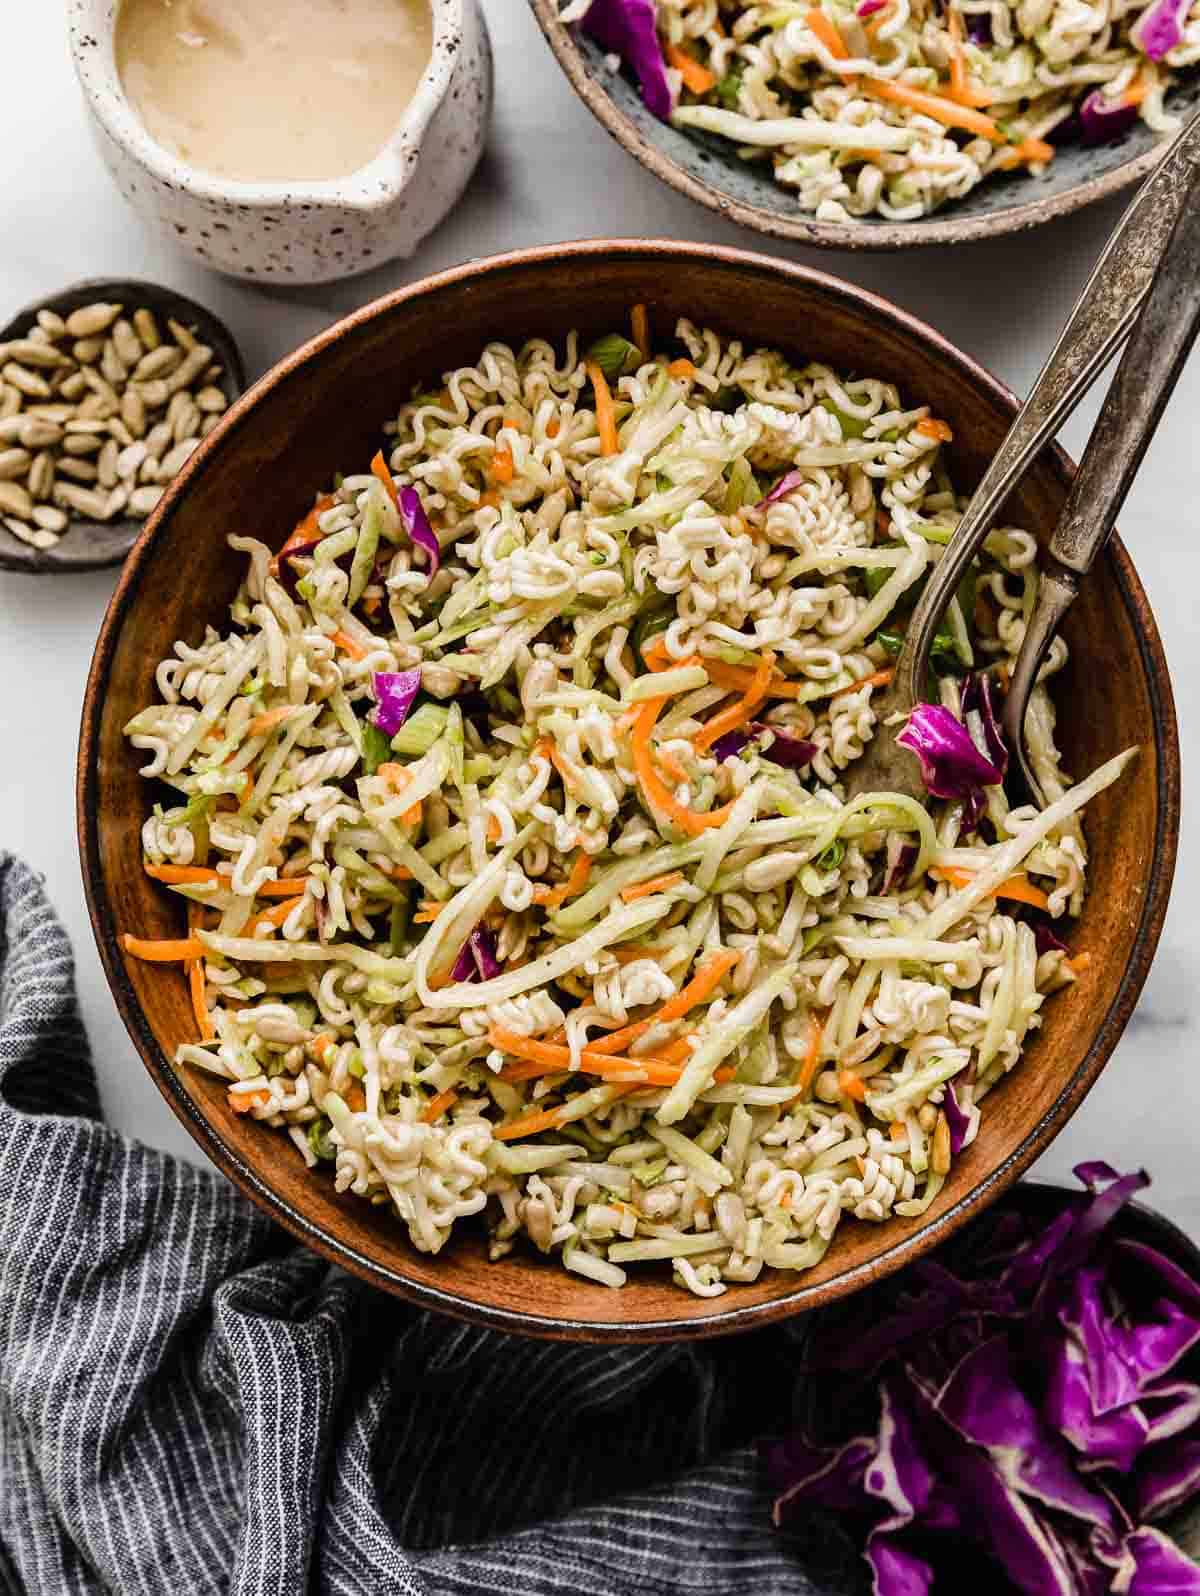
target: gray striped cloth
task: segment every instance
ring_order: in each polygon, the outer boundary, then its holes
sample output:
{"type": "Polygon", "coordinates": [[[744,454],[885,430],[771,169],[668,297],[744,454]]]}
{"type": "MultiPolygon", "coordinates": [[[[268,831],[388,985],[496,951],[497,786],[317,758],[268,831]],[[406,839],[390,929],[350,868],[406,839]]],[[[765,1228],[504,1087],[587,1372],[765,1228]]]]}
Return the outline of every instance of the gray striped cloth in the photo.
{"type": "Polygon", "coordinates": [[[406,1307],[335,1270],[288,1240],[224,1181],[106,1130],[74,991],[71,949],[36,877],[16,859],[0,854],[0,1587],[37,1595],[112,1592],[153,1596],[441,1593],[758,1596],[832,1596],[861,1588],[856,1558],[815,1525],[797,1537],[776,1534],[751,1438],[787,1422],[795,1383],[796,1339],[782,1330],[699,1347],[589,1348],[538,1343],[482,1331],[406,1307]]]}

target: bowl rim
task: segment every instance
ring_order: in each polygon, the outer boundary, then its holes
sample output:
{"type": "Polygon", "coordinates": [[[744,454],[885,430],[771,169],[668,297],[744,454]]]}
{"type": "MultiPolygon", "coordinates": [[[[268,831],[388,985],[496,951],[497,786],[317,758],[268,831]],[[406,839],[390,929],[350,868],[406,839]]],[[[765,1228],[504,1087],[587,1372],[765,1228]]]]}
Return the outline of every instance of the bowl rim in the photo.
{"type": "MultiPolygon", "coordinates": [[[[327,1260],[404,1299],[489,1328],[542,1338],[623,1344],[716,1337],[781,1320],[847,1294],[915,1260],[955,1232],[1010,1187],[1051,1141],[1093,1085],[1117,1044],[1144,983],[1161,933],[1174,871],[1180,825],[1180,756],[1174,702],[1164,651],[1146,594],[1118,535],[1108,545],[1122,599],[1135,633],[1151,706],[1160,787],[1153,860],[1129,962],[1086,1055],[1051,1107],[1014,1152],[939,1217],[835,1280],[798,1288],[766,1303],[739,1307],[736,1300],[700,1319],[659,1318],[634,1324],[606,1323],[493,1306],[407,1277],[401,1265],[384,1265],[330,1235],[272,1189],[207,1120],[180,1082],[150,1028],[125,969],[101,866],[98,829],[100,725],[104,693],[119,633],[159,530],[174,512],[210,455],[234,435],[261,398],[352,330],[389,315],[394,307],[467,280],[482,288],[494,277],[573,260],[585,282],[589,262],[616,256],[658,267],[675,262],[714,264],[786,278],[839,301],[860,316],[888,322],[956,369],[1002,410],[1015,415],[1017,400],[1008,388],[929,325],[871,292],[816,269],[741,249],[657,239],[595,239],[527,248],[459,265],[381,296],[315,335],[266,373],[238,400],[173,481],[134,545],[105,614],[89,671],[82,712],[76,779],[77,830],[86,901],[102,965],[122,1019],[153,1080],[176,1115],[216,1165],[263,1211],[327,1260]]],[[[1047,453],[1056,472],[1068,482],[1075,465],[1055,444],[1047,453]]]]}
{"type": "Polygon", "coordinates": [[[868,226],[820,221],[805,212],[789,213],[738,199],[686,171],[674,158],[650,142],[587,66],[570,27],[559,20],[560,0],[528,0],[550,48],[578,96],[608,132],[641,165],[678,192],[724,218],[771,238],[790,240],[823,248],[864,252],[889,252],[911,247],[972,242],[1028,231],[1121,192],[1151,172],[1169,145],[1168,137],[1115,168],[1058,193],[1024,201],[1007,209],[976,217],[957,215],[952,209],[930,220],[873,223],[868,226]]]}

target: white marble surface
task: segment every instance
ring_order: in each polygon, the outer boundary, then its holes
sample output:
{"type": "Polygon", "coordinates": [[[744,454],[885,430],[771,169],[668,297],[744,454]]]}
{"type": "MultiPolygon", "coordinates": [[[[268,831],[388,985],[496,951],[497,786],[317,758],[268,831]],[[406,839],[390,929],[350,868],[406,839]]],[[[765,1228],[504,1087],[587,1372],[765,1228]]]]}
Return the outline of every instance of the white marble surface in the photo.
{"type": "MultiPolygon", "coordinates": [[[[91,146],[68,58],[63,8],[53,0],[20,5],[8,0],[5,43],[10,66],[0,113],[0,322],[23,303],[83,276],[124,274],[153,278],[192,295],[228,320],[254,376],[334,317],[391,288],[465,259],[520,246],[599,234],[661,235],[757,248],[756,238],[718,220],[657,183],[612,142],[573,96],[522,0],[483,0],[497,57],[497,108],[487,155],[461,206],[413,259],[331,288],[272,293],[205,274],[145,232],[119,199],[91,146]]],[[[121,1130],[189,1157],[200,1156],[147,1077],[110,1000],[87,920],[75,845],[74,766],[79,708],[95,635],[114,582],[114,574],[32,578],[0,573],[0,847],[15,850],[42,872],[75,946],[83,1011],[96,1053],[106,1114],[121,1130]]],[[[1200,850],[1185,829],[1172,910],[1140,1007],[1100,1083],[1038,1168],[1061,1178],[1081,1156],[1144,1163],[1155,1177],[1155,1201],[1200,1235],[1200,1193],[1196,1157],[1200,1086],[1191,1031],[1200,983],[1200,951],[1186,939],[1200,880],[1200,850]]],[[[863,284],[927,319],[1019,390],[1029,384],[1119,211],[1113,204],[1026,236],[944,253],[857,257],[797,249],[781,251],[863,284]]],[[[1121,521],[1155,609],[1176,679],[1187,781],[1200,748],[1200,712],[1193,678],[1200,665],[1200,555],[1194,535],[1200,496],[1200,453],[1195,440],[1200,387],[1200,356],[1186,372],[1121,521]]],[[[1077,454],[1095,410],[1095,400],[1066,429],[1063,442],[1077,454]]]]}

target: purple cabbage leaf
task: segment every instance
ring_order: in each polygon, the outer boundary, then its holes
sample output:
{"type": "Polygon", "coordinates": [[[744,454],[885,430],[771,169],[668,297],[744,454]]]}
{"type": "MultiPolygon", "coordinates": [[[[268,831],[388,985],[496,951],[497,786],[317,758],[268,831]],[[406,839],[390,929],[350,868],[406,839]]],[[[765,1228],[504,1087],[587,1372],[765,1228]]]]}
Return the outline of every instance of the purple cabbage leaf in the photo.
{"type": "Polygon", "coordinates": [[[945,706],[921,703],[916,706],[895,741],[918,756],[926,789],[933,797],[961,801],[964,806],[964,829],[973,829],[985,807],[984,787],[1002,783],[1003,771],[977,749],[965,725],[945,706]]]}
{"type": "Polygon", "coordinates": [[[1124,134],[1137,122],[1139,114],[1137,106],[1122,101],[1108,99],[1102,89],[1096,89],[1087,95],[1079,106],[1079,121],[1083,143],[1089,145],[1105,143],[1124,134]]]}
{"type": "Polygon", "coordinates": [[[421,672],[419,667],[401,672],[375,672],[372,679],[376,704],[367,717],[388,739],[395,736],[407,719],[421,686],[421,672]]]}
{"type": "Polygon", "coordinates": [[[636,76],[646,108],[661,121],[669,121],[674,105],[665,60],[657,31],[655,0],[594,0],[579,26],[607,52],[618,55],[636,76]]]}
{"type": "Polygon", "coordinates": [[[1183,42],[1185,25],[1191,6],[1191,0],[1152,0],[1130,30],[1131,41],[1152,61],[1160,61],[1183,42]]]}

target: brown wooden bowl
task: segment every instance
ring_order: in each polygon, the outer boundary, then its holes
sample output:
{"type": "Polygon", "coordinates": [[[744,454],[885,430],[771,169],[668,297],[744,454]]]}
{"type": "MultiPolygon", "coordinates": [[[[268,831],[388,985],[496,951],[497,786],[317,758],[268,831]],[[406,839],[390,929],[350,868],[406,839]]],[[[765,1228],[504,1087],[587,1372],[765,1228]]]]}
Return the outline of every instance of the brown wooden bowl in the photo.
{"type": "MultiPolygon", "coordinates": [[[[1063,144],[1045,175],[1035,180],[1022,172],[994,176],[929,217],[899,222],[873,215],[848,223],[822,221],[800,208],[796,194],[776,181],[769,166],[744,160],[732,140],[661,122],[647,110],[629,71],[611,72],[599,45],[577,27],[561,22],[562,0],[528,0],[541,29],[573,89],[610,135],[649,171],[682,194],[722,216],[765,235],[826,248],[883,251],[925,245],[962,243],[1028,230],[1120,192],[1149,174],[1167,144],[1141,121],[1116,140],[1101,145],[1063,144]]],[[[1185,119],[1200,105],[1200,72],[1183,72],[1167,100],[1170,113],[1185,119]]]]}
{"type": "MultiPolygon", "coordinates": [[[[961,485],[976,481],[1016,410],[1012,394],[927,326],[862,290],[805,268],[738,251],[668,242],[598,241],[530,250],[455,268],[372,303],[324,332],[278,365],[236,404],[172,485],[129,556],[102,628],[86,690],[78,766],[78,827],[87,897],[102,960],[122,1017],[160,1091],[206,1152],[265,1211],[314,1249],[377,1285],[416,1302],[498,1328],[550,1337],[623,1341],[711,1336],[785,1317],[847,1293],[921,1255],[1002,1193],[1048,1144],[1082,1100],[1116,1045],[1143,984],[1161,928],[1174,866],[1179,822],[1179,751],[1168,671],[1148,602],[1122,544],[1114,537],[1066,622],[1072,660],[1060,681],[1060,730],[1068,768],[1082,775],[1129,744],[1142,744],[1142,758],[1087,810],[1091,888],[1075,942],[1094,956],[1079,985],[1047,1002],[1044,1026],[1019,1068],[988,1097],[980,1136],[923,1218],[876,1225],[847,1221],[821,1265],[801,1276],[773,1271],[712,1301],[689,1296],[654,1269],[615,1291],[577,1279],[529,1250],[489,1265],[478,1233],[457,1236],[437,1259],[414,1252],[397,1220],[351,1196],[338,1197],[327,1174],[309,1174],[282,1134],[228,1113],[221,1082],[168,1061],[195,1029],[184,980],[176,969],[126,960],[117,935],[180,936],[179,905],[144,876],[139,832],[150,800],[121,726],[155,696],[154,667],[179,637],[195,642],[207,621],[221,627],[244,563],[224,543],[233,530],[278,546],[319,489],[377,448],[380,426],[411,392],[498,338],[515,344],[534,333],[558,340],[574,326],[586,339],[626,324],[630,304],[644,300],[661,335],[683,314],[746,340],[892,380],[954,427],[953,464],[961,485]]],[[[1005,516],[1047,538],[1065,501],[1072,468],[1062,452],[1048,450],[1014,496],[1005,516]]]]}

